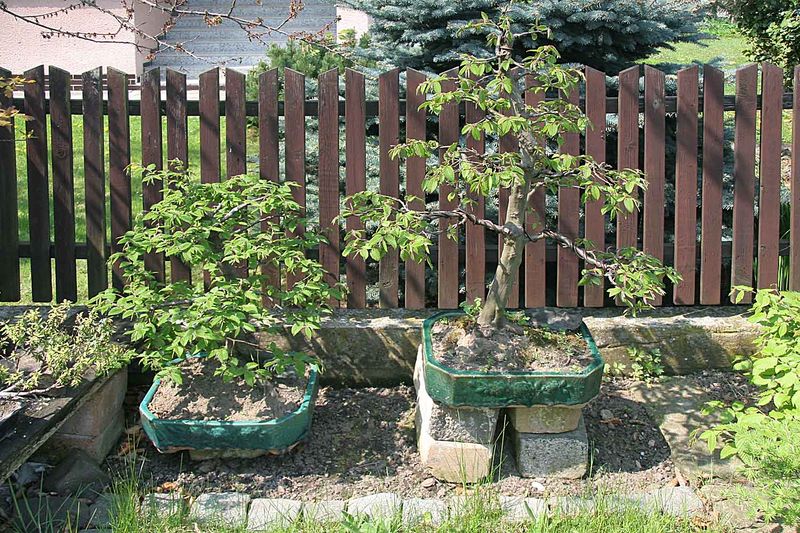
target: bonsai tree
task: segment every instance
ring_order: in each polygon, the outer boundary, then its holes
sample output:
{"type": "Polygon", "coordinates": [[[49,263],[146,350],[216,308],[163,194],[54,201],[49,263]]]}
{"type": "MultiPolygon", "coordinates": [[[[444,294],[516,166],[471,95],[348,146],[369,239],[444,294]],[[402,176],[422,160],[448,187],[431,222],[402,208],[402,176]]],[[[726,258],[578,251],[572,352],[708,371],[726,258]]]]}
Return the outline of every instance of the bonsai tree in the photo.
{"type": "Polygon", "coordinates": [[[180,367],[169,363],[202,353],[217,366],[215,373],[227,381],[240,377],[251,386],[294,368],[301,378],[307,366],[317,369],[320,363],[313,356],[280,350],[274,343],[266,347],[267,357],[245,357],[242,353],[260,351],[251,337],[254,332],[288,328],[292,334],[311,335],[329,309],[329,302],[341,298],[340,287],[330,285],[319,262],[306,257],[306,251],[322,242],[320,234],[302,230],[306,223],[303,209],[293,198],[292,183],[275,183],[252,175],[235,176],[222,182],[199,184],[174,161],[170,170],[137,169],[145,183],[163,182],[163,199],[136,218],[134,228],[120,239],[121,250],[108,259],[126,282],[122,291],[110,289],[97,296],[93,303],[104,312],[132,321],[128,332],[145,367],[155,369],[165,376],[180,382],[180,367]],[[174,265],[181,264],[195,279],[163,279],[146,264],[145,257],[168,257],[174,265]],[[285,278],[281,284],[278,272],[285,278]]]}
{"type": "Polygon", "coordinates": [[[583,132],[589,123],[579,107],[559,98],[548,98],[533,106],[525,102],[526,90],[548,96],[575,91],[582,75],[579,71],[558,65],[559,53],[551,46],[537,47],[519,61],[513,54],[516,39],[547,31],[541,26],[523,34],[514,33],[508,5],[495,22],[484,14],[481,20],[468,24],[464,29],[486,31],[492,52],[486,57],[463,54],[456,74],[431,77],[418,88],[428,96],[421,107],[438,116],[445,105],[472,104],[486,114],[484,119],[464,126],[461,134],[479,139],[484,134],[489,138],[512,134],[519,140],[519,153],[477,152],[458,142],[444,146],[436,141],[409,140],[392,148],[392,157],[430,157],[439,152],[439,164],[428,168],[422,189],[429,194],[448,184],[452,189],[449,200],[457,200],[457,208],[450,210],[416,210],[409,207],[414,198],[399,199],[367,191],[351,196],[341,216],[358,216],[376,228],[372,234],[360,229],[348,233],[344,253],[379,259],[391,248],[399,248],[402,259],[427,260],[431,244],[430,223],[443,219],[454,221],[450,230],[469,224],[477,224],[500,235],[505,245],[476,323],[487,333],[503,327],[506,321],[505,306],[522,260],[525,243],[546,239],[570,250],[585,262],[581,284],[600,284],[605,277],[611,283],[608,292],[635,312],[648,306],[648,301],[664,293],[664,279],[679,280],[677,272],[657,259],[634,248],[594,252],[592,243],[564,235],[537,218],[528,207],[533,194],[543,189],[556,193],[562,187],[581,188],[583,201],[603,200],[602,212],[613,218],[639,208],[638,190],[646,187],[645,177],[636,170],[615,171],[589,157],[559,153],[565,134],[583,132]],[[493,197],[502,186],[510,189],[506,220],[498,222],[476,216],[470,208],[476,196],[493,197]],[[525,88],[524,74],[533,76],[533,87],[525,88]],[[526,230],[530,220],[537,224],[535,233],[526,230]],[[445,82],[454,82],[455,90],[445,90],[445,82]]]}

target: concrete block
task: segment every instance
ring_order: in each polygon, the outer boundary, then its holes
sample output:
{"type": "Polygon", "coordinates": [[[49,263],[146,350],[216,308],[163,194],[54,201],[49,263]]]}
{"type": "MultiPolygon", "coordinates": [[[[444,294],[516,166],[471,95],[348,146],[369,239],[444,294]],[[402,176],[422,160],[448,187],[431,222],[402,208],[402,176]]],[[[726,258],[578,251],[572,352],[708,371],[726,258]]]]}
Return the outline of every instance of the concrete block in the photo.
{"type": "Polygon", "coordinates": [[[551,477],[567,479],[579,479],[585,474],[588,464],[588,440],[584,423],[581,419],[577,429],[563,433],[522,433],[512,430],[518,471],[524,477],[551,477]]]}
{"type": "Polygon", "coordinates": [[[550,406],[514,407],[507,410],[509,418],[516,431],[523,433],[561,433],[576,430],[581,419],[582,409],[585,404],[571,406],[561,405],[550,406]]]}
{"type": "Polygon", "coordinates": [[[656,508],[661,510],[663,513],[685,518],[701,514],[705,511],[703,502],[700,498],[690,487],[684,486],[677,486],[675,487],[664,487],[650,493],[645,497],[645,501],[656,508]]]}
{"type": "Polygon", "coordinates": [[[183,514],[185,507],[185,503],[182,497],[177,493],[151,493],[146,495],[142,503],[141,512],[145,514],[156,515],[162,517],[183,514]]]}
{"type": "Polygon", "coordinates": [[[205,521],[219,521],[232,526],[239,526],[247,523],[247,508],[250,501],[250,496],[243,493],[204,493],[197,497],[190,509],[190,517],[200,522],[205,521]]]}
{"type": "Polygon", "coordinates": [[[503,520],[512,523],[521,523],[529,521],[545,514],[547,510],[546,502],[542,499],[517,497],[500,496],[500,506],[503,513],[503,520]]]}
{"type": "Polygon", "coordinates": [[[305,519],[319,523],[338,522],[341,520],[343,514],[346,510],[347,502],[343,500],[325,500],[316,502],[305,502],[303,508],[303,516],[305,519]]]}
{"type": "Polygon", "coordinates": [[[447,506],[444,501],[437,499],[430,499],[412,498],[403,501],[402,514],[402,521],[405,526],[412,527],[422,523],[429,524],[435,526],[442,524],[447,519],[447,506]]]}
{"type": "Polygon", "coordinates": [[[287,527],[296,522],[300,515],[303,505],[301,501],[288,499],[268,499],[261,498],[252,500],[247,519],[247,529],[251,531],[261,531],[270,530],[280,527],[287,527]]]}
{"type": "Polygon", "coordinates": [[[391,518],[401,511],[402,501],[398,495],[391,493],[379,493],[348,500],[347,507],[348,513],[353,516],[363,516],[372,519],[385,520],[391,518]]]}

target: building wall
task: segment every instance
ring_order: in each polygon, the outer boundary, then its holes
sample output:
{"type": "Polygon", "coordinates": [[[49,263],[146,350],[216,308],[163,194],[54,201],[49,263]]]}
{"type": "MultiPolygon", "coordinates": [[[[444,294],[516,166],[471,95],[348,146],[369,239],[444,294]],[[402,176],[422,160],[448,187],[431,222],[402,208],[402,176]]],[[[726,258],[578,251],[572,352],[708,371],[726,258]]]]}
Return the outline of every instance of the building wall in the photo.
{"type": "MultiPolygon", "coordinates": [[[[48,39],[42,36],[42,30],[33,25],[19,20],[5,13],[0,13],[0,66],[17,73],[42,64],[58,66],[75,74],[100,66],[109,66],[131,73],[136,72],[136,54],[134,45],[121,43],[134,43],[134,36],[129,32],[122,32],[109,42],[97,43],[76,38],[60,36],[48,39]]],[[[66,31],[94,31],[100,33],[117,31],[118,25],[112,17],[90,7],[82,7],[44,20],[48,25],[57,26],[66,31]]],[[[62,0],[6,0],[9,10],[24,15],[39,15],[64,8],[70,2],[62,0]]],[[[120,16],[126,16],[120,0],[96,0],[97,5],[120,16]]]]}

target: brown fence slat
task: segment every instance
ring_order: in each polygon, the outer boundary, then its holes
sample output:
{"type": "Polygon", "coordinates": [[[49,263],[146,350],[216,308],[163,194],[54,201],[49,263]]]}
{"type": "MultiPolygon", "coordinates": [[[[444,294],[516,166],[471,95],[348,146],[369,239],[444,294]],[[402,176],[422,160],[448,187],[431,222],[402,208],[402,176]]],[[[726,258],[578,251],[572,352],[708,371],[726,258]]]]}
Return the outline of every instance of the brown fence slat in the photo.
{"type": "MultiPolygon", "coordinates": [[[[279,162],[279,129],[278,106],[278,72],[276,68],[259,74],[259,115],[258,119],[259,129],[259,171],[261,179],[280,182],[279,162]]],[[[280,286],[280,271],[277,265],[263,264],[262,269],[262,274],[269,286],[280,286]]],[[[264,295],[263,299],[265,306],[271,306],[272,302],[268,296],[264,295]]],[[[264,222],[265,227],[268,222],[264,222]]]]}
{"type": "MultiPolygon", "coordinates": [[[[131,207],[131,186],[127,169],[130,164],[130,134],[129,119],[127,109],[128,91],[126,74],[114,69],[108,69],[108,89],[109,155],[110,202],[111,214],[111,250],[114,254],[122,249],[118,241],[131,227],[132,212],[131,207]]],[[[112,286],[117,289],[121,289],[125,284],[122,272],[118,264],[112,264],[112,286]]]]}
{"type": "Polygon", "coordinates": [[[199,109],[200,175],[201,183],[208,183],[219,182],[221,173],[220,152],[220,134],[219,90],[219,68],[214,68],[199,75],[199,109]]]}
{"type": "MultiPolygon", "coordinates": [[[[12,124],[10,128],[0,127],[0,301],[19,301],[21,296],[20,291],[19,228],[17,201],[16,148],[15,139],[16,133],[12,118],[12,124]]],[[[11,107],[10,99],[0,92],[0,107],[11,107]]],[[[12,75],[10,71],[0,68],[0,78],[6,78],[12,75]]]]}
{"type": "Polygon", "coordinates": [[[673,300],[676,305],[693,305],[695,301],[696,275],[697,208],[698,130],[698,82],[699,70],[697,65],[680,70],[677,76],[678,108],[676,139],[675,210],[675,218],[674,267],[682,277],[682,281],[674,286],[673,300]]]}
{"type": "MultiPolygon", "coordinates": [[[[454,240],[450,238],[448,227],[455,223],[445,219],[441,219],[439,225],[438,254],[438,307],[444,309],[453,309],[458,307],[459,301],[459,254],[458,237],[454,240]]],[[[459,141],[459,112],[457,104],[446,104],[442,109],[439,115],[439,143],[443,146],[448,146],[459,141]]],[[[457,200],[451,200],[447,197],[454,189],[448,185],[441,185],[439,191],[439,209],[446,210],[451,210],[457,207],[457,200]]],[[[442,83],[442,91],[455,91],[455,82],[456,70],[452,70],[445,73],[449,79],[442,83]]],[[[440,160],[443,155],[444,150],[440,150],[440,160]]]]}
{"type": "MultiPolygon", "coordinates": [[[[366,189],[366,144],[365,78],[363,74],[351,69],[347,69],[345,75],[345,88],[346,110],[345,121],[346,163],[346,195],[350,196],[366,189]]],[[[346,275],[348,292],[347,299],[348,308],[366,308],[366,271],[365,260],[356,254],[346,258],[346,275]]],[[[363,229],[363,223],[359,217],[349,216],[346,221],[346,232],[351,232],[363,229]]]]}
{"type": "MultiPolygon", "coordinates": [[[[544,306],[546,302],[546,244],[544,240],[526,243],[524,264],[525,282],[525,306],[531,308],[544,306]]],[[[543,229],[546,213],[546,191],[541,187],[534,194],[530,202],[526,225],[528,233],[532,235],[543,229]]],[[[535,106],[545,98],[543,94],[528,90],[525,95],[525,103],[530,106],[535,106]]],[[[526,88],[530,89],[534,86],[535,80],[531,75],[527,75],[525,79],[526,88]]]]}
{"type": "MultiPolygon", "coordinates": [[[[587,128],[585,140],[585,153],[598,162],[602,163],[606,161],[606,78],[605,73],[586,66],[586,90],[585,113],[591,125],[587,128]]],[[[601,211],[603,203],[602,197],[600,200],[587,202],[585,206],[585,238],[593,244],[593,250],[605,250],[605,218],[601,211]]],[[[585,285],[584,290],[584,307],[602,307],[605,295],[603,278],[600,285],[585,285]]]]}
{"type": "MultiPolygon", "coordinates": [[[[467,224],[466,229],[466,298],[468,302],[472,302],[477,298],[483,300],[485,296],[486,283],[485,262],[485,232],[483,227],[476,224],[467,224]]],[[[485,206],[485,198],[479,194],[468,194],[474,203],[469,206],[468,210],[478,218],[484,218],[485,206]]],[[[473,104],[467,103],[465,107],[465,123],[476,123],[484,118],[485,113],[473,104]]],[[[479,139],[474,139],[472,135],[468,135],[466,139],[467,148],[481,154],[485,152],[485,140],[483,132],[479,139]]]]}
{"type": "MultiPolygon", "coordinates": [[[[319,75],[318,91],[320,108],[319,113],[319,204],[320,228],[328,242],[320,244],[319,256],[321,264],[327,274],[326,278],[331,287],[339,282],[340,266],[339,227],[336,220],[339,214],[339,127],[338,106],[339,94],[338,90],[339,78],[337,69],[332,69],[319,75]]],[[[339,302],[331,302],[333,306],[339,302]]]]}
{"type": "MultiPolygon", "coordinates": [[[[305,159],[306,155],[304,102],[305,98],[305,75],[290,69],[285,69],[285,175],[286,182],[295,182],[298,186],[292,189],[293,198],[304,210],[306,205],[306,190],[305,159]]],[[[287,282],[291,288],[297,281],[299,274],[287,273],[287,282]]],[[[300,227],[294,234],[303,235],[304,228],[300,227]]]]}
{"type": "MultiPolygon", "coordinates": [[[[379,90],[379,140],[380,190],[381,194],[394,197],[399,197],[399,160],[391,158],[388,151],[399,143],[399,70],[395,69],[380,75],[378,80],[379,90]]],[[[390,249],[386,255],[379,261],[379,303],[382,308],[393,308],[398,306],[399,270],[399,255],[396,249],[390,249]]]]}
{"type": "Polygon", "coordinates": [[[701,224],[701,248],[700,303],[704,305],[715,305],[721,302],[721,241],[722,207],[723,153],[723,136],[724,132],[722,100],[724,88],[724,75],[721,70],[705,65],[704,70],[703,143],[703,162],[701,224]]]}
{"type": "MultiPolygon", "coordinates": [[[[754,224],[756,139],[756,117],[758,74],[758,64],[751,64],[738,70],[736,74],[736,108],[735,117],[734,185],[732,271],[731,286],[743,285],[749,287],[753,287],[754,245],[755,228],[754,224]]],[[[749,293],[745,293],[742,303],[750,303],[752,299],[749,293]]]]}
{"type": "MultiPolygon", "coordinates": [[[[574,307],[578,305],[579,287],[579,259],[570,249],[559,247],[557,254],[557,280],[556,305],[560,307],[574,307]]],[[[580,191],[573,187],[560,187],[558,194],[558,232],[572,240],[579,238],[580,206],[580,191]]],[[[561,147],[561,152],[577,156],[580,152],[580,136],[576,133],[564,134],[564,141],[561,147]]],[[[575,105],[579,104],[577,88],[569,94],[564,96],[566,100],[575,105]]]]}
{"type": "Polygon", "coordinates": [[[24,77],[35,82],[24,86],[25,105],[24,112],[28,118],[25,122],[27,137],[26,142],[28,191],[28,215],[29,235],[31,246],[31,273],[32,299],[36,302],[47,302],[52,300],[51,258],[49,253],[50,241],[50,203],[47,134],[47,121],[45,97],[45,72],[43,66],[39,66],[25,72],[24,77]]]}
{"type": "Polygon", "coordinates": [[[225,111],[226,121],[226,169],[228,178],[246,174],[246,152],[245,75],[232,69],[226,69],[226,102],[225,111]]]}
{"type": "MultiPolygon", "coordinates": [[[[160,70],[156,68],[145,72],[142,77],[141,94],[141,124],[142,164],[146,167],[152,165],[157,172],[163,169],[162,124],[161,115],[160,70]]],[[[155,180],[149,183],[142,183],[143,208],[146,213],[154,205],[162,199],[162,180],[155,180]]],[[[165,278],[165,266],[163,254],[147,254],[144,259],[146,267],[162,282],[165,278]]]]}
{"type": "Polygon", "coordinates": [[[760,182],[758,228],[758,272],[757,281],[758,288],[771,288],[777,285],[780,220],[780,204],[782,111],[781,98],[783,91],[783,69],[765,62],[762,66],[762,109],[761,114],[760,163],[759,172],[760,182]]]}
{"type": "MultiPolygon", "coordinates": [[[[619,77],[618,120],[618,128],[617,169],[639,169],[639,88],[640,66],[635,66],[620,72],[619,77]]],[[[638,243],[638,212],[617,217],[617,248],[636,247],[638,243]]]]}
{"type": "Polygon", "coordinates": [[[69,93],[70,74],[66,71],[50,66],[50,103],[52,170],[53,181],[56,294],[56,301],[70,300],[77,301],[77,291],[75,245],[75,225],[72,124],[69,102],[69,93]]]}
{"type": "Polygon", "coordinates": [[[103,92],[102,83],[102,69],[98,67],[83,74],[83,138],[84,164],[86,229],[88,293],[91,297],[108,288],[108,271],[106,251],[107,239],[104,140],[103,92]]]}
{"type": "MultiPolygon", "coordinates": [[[[418,92],[419,85],[425,81],[426,75],[412,69],[407,69],[407,76],[406,136],[408,140],[415,139],[426,140],[426,111],[418,108],[425,100],[425,95],[418,92]]],[[[420,309],[425,307],[425,262],[405,261],[405,308],[420,309]]],[[[426,159],[418,157],[409,157],[406,163],[406,194],[420,199],[411,202],[410,207],[417,210],[423,210],[425,195],[422,188],[422,184],[426,171],[426,159]]]]}
{"type": "Polygon", "coordinates": [[[789,288],[793,291],[800,291],[800,161],[797,155],[800,153],[800,67],[795,67],[793,80],[794,94],[792,117],[792,152],[793,156],[791,168],[791,196],[790,245],[790,275],[789,288]]]}
{"type": "MultiPolygon", "coordinates": [[[[166,77],[166,94],[167,104],[166,108],[167,128],[167,158],[169,166],[174,170],[173,161],[179,160],[185,169],[188,165],[188,129],[186,75],[167,68],[166,77]]],[[[170,278],[173,282],[180,281],[191,281],[191,269],[177,258],[172,257],[170,261],[170,278]]]]}
{"type": "MultiPolygon", "coordinates": [[[[664,221],[665,153],[665,112],[664,108],[665,82],[664,73],[649,66],[645,66],[645,126],[644,149],[644,169],[648,185],[644,195],[643,244],[643,251],[663,261],[664,251],[664,221]]],[[[653,305],[662,305],[662,296],[657,296],[649,302],[653,305]]]]}

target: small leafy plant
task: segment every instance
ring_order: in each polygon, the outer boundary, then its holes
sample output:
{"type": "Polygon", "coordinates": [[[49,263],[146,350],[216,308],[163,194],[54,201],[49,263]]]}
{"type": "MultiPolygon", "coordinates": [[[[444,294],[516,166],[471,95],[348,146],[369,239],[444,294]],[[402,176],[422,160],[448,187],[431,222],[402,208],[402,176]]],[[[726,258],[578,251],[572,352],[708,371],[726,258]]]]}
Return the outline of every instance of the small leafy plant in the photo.
{"type": "Polygon", "coordinates": [[[718,401],[708,403],[704,413],[709,414],[716,413],[721,419],[721,423],[700,433],[699,438],[706,441],[710,450],[720,448],[720,457],[738,456],[744,464],[743,472],[754,485],[740,496],[754,503],[768,521],[777,518],[794,525],[800,518],[800,293],[787,291],[781,292],[767,289],[755,291],[747,287],[735,287],[732,292],[738,304],[747,293],[755,295],[749,320],[761,326],[761,332],[757,340],[757,351],[753,356],[740,360],[734,367],[746,374],[759,391],[754,403],[736,402],[726,405],[718,401]]]}
{"type": "Polygon", "coordinates": [[[113,340],[114,327],[110,319],[101,316],[96,312],[76,313],[73,326],[68,325],[70,306],[68,301],[51,307],[46,313],[36,309],[29,310],[16,321],[0,325],[0,331],[9,343],[7,355],[0,355],[0,388],[3,396],[43,394],[57,387],[77,386],[87,377],[107,375],[127,364],[130,354],[123,346],[113,340]]]}
{"type": "Polygon", "coordinates": [[[630,360],[630,364],[629,375],[634,379],[648,383],[652,383],[661,379],[665,372],[665,368],[663,364],[661,351],[658,349],[647,350],[637,346],[633,346],[628,349],[628,353],[630,360]]]}
{"type": "Polygon", "coordinates": [[[257,331],[275,332],[283,329],[309,337],[330,310],[330,303],[342,297],[341,287],[324,270],[319,262],[306,256],[307,250],[325,241],[320,234],[305,229],[304,209],[293,199],[293,184],[272,182],[253,175],[236,176],[221,182],[199,184],[174,161],[169,170],[133,169],[143,174],[144,183],[161,182],[163,199],[137,218],[133,229],[120,239],[122,250],[109,258],[125,279],[122,291],[110,289],[97,297],[93,303],[103,312],[132,321],[128,332],[144,365],[171,379],[181,382],[179,365],[170,364],[201,353],[217,366],[215,372],[228,382],[238,377],[251,386],[292,369],[302,376],[307,366],[318,370],[319,360],[304,353],[282,351],[273,343],[260,351],[252,335],[257,331]],[[172,258],[174,275],[177,264],[195,276],[194,280],[179,277],[163,280],[145,265],[145,256],[172,258]],[[257,355],[242,355],[248,350],[257,355]]]}

